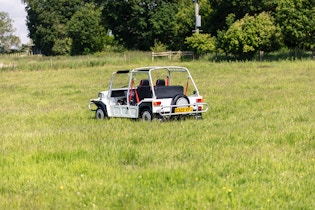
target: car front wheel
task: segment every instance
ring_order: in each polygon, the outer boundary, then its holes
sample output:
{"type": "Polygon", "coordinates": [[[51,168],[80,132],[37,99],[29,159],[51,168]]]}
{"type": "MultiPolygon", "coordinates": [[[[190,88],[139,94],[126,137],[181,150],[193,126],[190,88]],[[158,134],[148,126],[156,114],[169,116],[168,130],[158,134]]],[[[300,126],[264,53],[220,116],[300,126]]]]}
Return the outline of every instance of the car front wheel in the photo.
{"type": "Polygon", "coordinates": [[[99,107],[96,111],[95,115],[96,117],[96,119],[100,120],[105,118],[106,114],[104,110],[100,108],[99,107]]]}
{"type": "Polygon", "coordinates": [[[152,121],[153,117],[152,113],[150,109],[146,108],[147,109],[142,110],[141,114],[140,118],[141,116],[142,121],[152,121]]]}

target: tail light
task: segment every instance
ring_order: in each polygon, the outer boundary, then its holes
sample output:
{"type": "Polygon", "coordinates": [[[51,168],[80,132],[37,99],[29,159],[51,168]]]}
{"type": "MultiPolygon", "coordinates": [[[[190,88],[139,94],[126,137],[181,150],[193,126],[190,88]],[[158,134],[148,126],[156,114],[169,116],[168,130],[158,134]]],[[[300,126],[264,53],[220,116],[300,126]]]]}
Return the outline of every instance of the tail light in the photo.
{"type": "Polygon", "coordinates": [[[203,98],[197,98],[196,101],[198,103],[202,103],[204,101],[203,98]]]}
{"type": "Polygon", "coordinates": [[[160,106],[161,105],[161,101],[154,101],[153,104],[153,106],[160,106]]]}
{"type": "MultiPolygon", "coordinates": [[[[203,98],[197,98],[196,101],[196,103],[202,103],[204,101],[203,98]]],[[[203,107],[204,106],[198,106],[198,111],[202,111],[203,107]]]]}

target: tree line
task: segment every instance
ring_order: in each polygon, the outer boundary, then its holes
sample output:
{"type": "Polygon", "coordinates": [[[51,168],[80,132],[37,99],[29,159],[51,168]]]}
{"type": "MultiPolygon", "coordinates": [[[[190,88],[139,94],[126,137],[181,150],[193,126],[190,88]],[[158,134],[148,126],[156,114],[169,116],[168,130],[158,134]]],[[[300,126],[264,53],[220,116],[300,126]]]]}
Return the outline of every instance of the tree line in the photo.
{"type": "Polygon", "coordinates": [[[202,18],[202,25],[198,34],[191,31],[195,28],[195,0],[71,0],[25,0],[27,15],[27,26],[29,30],[29,35],[38,49],[45,55],[64,55],[68,54],[75,55],[87,54],[107,50],[131,49],[136,50],[147,50],[160,48],[171,50],[192,50],[198,53],[221,52],[241,58],[251,59],[258,51],[270,52],[283,48],[311,50],[315,51],[315,0],[309,0],[199,0],[200,10],[199,12],[202,18]]]}

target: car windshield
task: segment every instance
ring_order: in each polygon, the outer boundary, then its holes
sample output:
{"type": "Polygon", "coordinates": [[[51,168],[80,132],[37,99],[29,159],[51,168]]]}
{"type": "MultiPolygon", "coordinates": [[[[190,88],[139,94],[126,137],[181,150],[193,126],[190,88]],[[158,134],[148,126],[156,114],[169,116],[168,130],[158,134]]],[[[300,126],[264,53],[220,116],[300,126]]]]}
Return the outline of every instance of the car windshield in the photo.
{"type": "Polygon", "coordinates": [[[128,87],[129,83],[129,78],[130,78],[128,73],[121,73],[119,74],[113,74],[112,79],[112,89],[115,89],[124,88],[128,87]]]}

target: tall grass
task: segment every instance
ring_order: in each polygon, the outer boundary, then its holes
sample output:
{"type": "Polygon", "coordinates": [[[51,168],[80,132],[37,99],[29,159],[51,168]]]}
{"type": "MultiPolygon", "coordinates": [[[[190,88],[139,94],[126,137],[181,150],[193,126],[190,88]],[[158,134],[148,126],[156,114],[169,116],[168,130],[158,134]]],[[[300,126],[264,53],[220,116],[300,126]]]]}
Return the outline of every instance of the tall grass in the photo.
{"type": "Polygon", "coordinates": [[[134,51],[130,52],[126,52],[118,53],[109,53],[103,52],[95,55],[77,56],[72,56],[64,57],[66,56],[47,57],[37,56],[15,57],[10,57],[0,56],[0,62],[8,67],[1,69],[4,70],[14,70],[33,71],[51,69],[57,70],[60,69],[74,69],[87,67],[97,67],[107,65],[117,65],[140,64],[143,62],[147,62],[151,60],[151,53],[147,52],[140,52],[134,51]]]}
{"type": "MultiPolygon", "coordinates": [[[[315,115],[314,111],[315,97],[315,63],[311,61],[259,62],[232,62],[214,63],[193,61],[181,63],[164,60],[151,63],[150,59],[141,61],[137,59],[124,61],[111,60],[101,65],[86,65],[88,57],[78,58],[57,58],[58,68],[49,65],[50,59],[42,58],[19,61],[17,69],[13,70],[8,69],[0,71],[0,153],[0,209],[166,209],[311,209],[315,207],[314,196],[315,178],[315,115]],[[125,119],[95,120],[93,113],[88,111],[87,106],[89,99],[97,96],[98,91],[108,89],[110,72],[121,69],[152,65],[182,65],[189,68],[202,94],[210,105],[210,110],[205,114],[203,120],[174,121],[161,123],[156,121],[150,123],[125,119]]],[[[90,61],[99,59],[90,56],[90,61]]]]}

